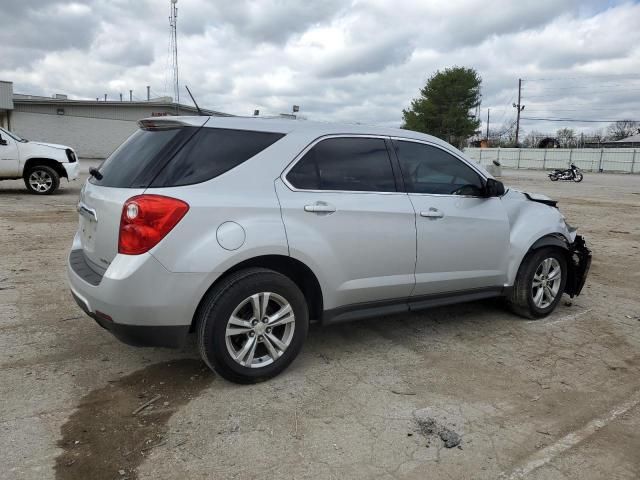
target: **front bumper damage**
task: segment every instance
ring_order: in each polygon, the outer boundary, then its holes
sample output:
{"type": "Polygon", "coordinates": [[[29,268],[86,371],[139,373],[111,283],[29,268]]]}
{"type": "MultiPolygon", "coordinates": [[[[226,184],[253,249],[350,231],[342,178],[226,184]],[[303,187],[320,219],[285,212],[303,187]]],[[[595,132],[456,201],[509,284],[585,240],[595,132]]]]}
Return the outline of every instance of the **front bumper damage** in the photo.
{"type": "Polygon", "coordinates": [[[568,279],[565,288],[565,292],[572,298],[579,295],[583,288],[591,265],[592,257],[591,251],[586,245],[584,238],[580,235],[576,235],[575,241],[569,245],[568,279]]]}

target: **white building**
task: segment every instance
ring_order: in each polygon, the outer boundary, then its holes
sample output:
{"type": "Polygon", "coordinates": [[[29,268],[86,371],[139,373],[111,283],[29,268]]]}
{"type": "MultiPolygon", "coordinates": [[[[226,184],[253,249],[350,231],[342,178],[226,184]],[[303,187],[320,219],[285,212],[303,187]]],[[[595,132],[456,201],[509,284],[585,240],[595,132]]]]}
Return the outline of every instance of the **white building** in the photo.
{"type": "MultiPolygon", "coordinates": [[[[157,98],[146,101],[117,101],[69,100],[66,95],[55,95],[53,98],[18,94],[13,94],[11,82],[0,82],[0,125],[24,138],[53,143],[59,143],[73,147],[81,158],[105,158],[137,128],[137,120],[148,117],[172,115],[198,115],[195,107],[174,103],[170,97],[157,98]]],[[[203,114],[217,116],[229,116],[228,114],[202,109],[203,114]]]]}

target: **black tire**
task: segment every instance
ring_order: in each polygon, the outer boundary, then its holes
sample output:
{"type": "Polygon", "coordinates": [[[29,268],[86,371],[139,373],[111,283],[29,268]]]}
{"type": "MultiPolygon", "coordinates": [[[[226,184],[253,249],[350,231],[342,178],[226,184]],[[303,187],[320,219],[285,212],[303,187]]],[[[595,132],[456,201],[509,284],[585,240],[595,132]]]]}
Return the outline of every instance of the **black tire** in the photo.
{"type": "Polygon", "coordinates": [[[45,165],[36,165],[27,171],[24,176],[24,181],[28,191],[33,194],[40,195],[49,195],[55,192],[59,188],[60,182],[60,175],[52,168],[45,165]],[[35,180],[32,176],[37,176],[43,181],[33,184],[35,180]]]}
{"type": "MultiPolygon", "coordinates": [[[[206,294],[196,315],[198,344],[199,350],[203,360],[210,368],[229,381],[244,384],[256,383],[276,376],[291,364],[301,350],[308,331],[309,319],[308,308],[304,295],[295,283],[286,276],[271,270],[260,268],[249,268],[229,275],[206,294]],[[240,364],[233,358],[228,350],[226,336],[227,323],[235,309],[250,296],[262,292],[274,293],[285,299],[290,305],[295,317],[291,341],[280,357],[264,367],[252,368],[240,364]]],[[[260,346],[256,339],[257,348],[261,348],[266,352],[266,345],[260,346]]]]}
{"type": "Polygon", "coordinates": [[[583,179],[583,175],[580,173],[579,173],[574,176],[574,182],[578,183],[582,181],[583,179]]]}
{"type": "Polygon", "coordinates": [[[507,303],[510,309],[518,315],[530,319],[539,319],[547,316],[554,310],[561,299],[566,285],[568,271],[566,257],[564,251],[558,248],[548,247],[532,251],[525,258],[520,267],[513,287],[507,298],[507,303]],[[561,276],[559,289],[553,301],[546,308],[541,308],[535,304],[533,296],[533,278],[543,261],[548,258],[554,258],[559,263],[561,271],[561,276]]]}
{"type": "Polygon", "coordinates": [[[551,181],[557,181],[558,179],[558,177],[554,174],[549,174],[549,177],[551,181]]]}

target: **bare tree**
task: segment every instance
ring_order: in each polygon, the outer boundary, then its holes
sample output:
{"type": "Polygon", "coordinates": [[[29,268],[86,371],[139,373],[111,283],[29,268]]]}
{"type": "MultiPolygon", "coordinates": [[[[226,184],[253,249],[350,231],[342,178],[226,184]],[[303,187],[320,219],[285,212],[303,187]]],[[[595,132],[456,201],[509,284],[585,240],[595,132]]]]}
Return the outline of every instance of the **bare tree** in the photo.
{"type": "Polygon", "coordinates": [[[522,143],[524,147],[531,148],[538,148],[538,145],[541,140],[547,136],[539,131],[534,130],[527,134],[524,138],[522,143]]]}
{"type": "Polygon", "coordinates": [[[575,145],[575,133],[573,129],[567,128],[563,128],[556,131],[556,136],[559,143],[562,148],[570,148],[575,145]]]}
{"type": "Polygon", "coordinates": [[[607,130],[610,140],[620,140],[633,135],[640,132],[640,122],[629,120],[621,120],[613,123],[608,126],[607,130]]]}
{"type": "Polygon", "coordinates": [[[503,124],[500,128],[496,129],[491,132],[491,143],[501,147],[515,147],[515,122],[514,122],[510,124],[503,124]]]}

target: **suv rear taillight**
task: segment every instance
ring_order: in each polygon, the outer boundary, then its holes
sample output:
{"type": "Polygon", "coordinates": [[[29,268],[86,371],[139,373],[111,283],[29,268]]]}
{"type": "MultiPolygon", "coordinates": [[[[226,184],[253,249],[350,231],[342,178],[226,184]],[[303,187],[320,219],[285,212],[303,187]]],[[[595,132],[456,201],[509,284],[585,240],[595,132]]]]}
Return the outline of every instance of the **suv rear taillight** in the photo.
{"type": "Polygon", "coordinates": [[[162,240],[180,221],[189,210],[189,205],[183,201],[173,198],[157,195],[144,195],[135,196],[126,201],[123,207],[121,218],[118,245],[118,252],[122,254],[135,255],[147,252],[162,240]]]}

